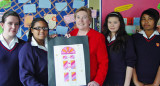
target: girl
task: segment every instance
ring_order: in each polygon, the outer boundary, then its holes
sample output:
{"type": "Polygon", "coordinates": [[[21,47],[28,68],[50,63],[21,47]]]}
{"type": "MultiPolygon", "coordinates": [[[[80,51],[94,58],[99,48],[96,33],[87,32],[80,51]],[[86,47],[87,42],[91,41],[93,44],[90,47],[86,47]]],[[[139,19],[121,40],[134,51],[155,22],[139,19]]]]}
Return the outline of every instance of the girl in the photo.
{"type": "Polygon", "coordinates": [[[16,12],[12,11],[9,11],[5,13],[4,14],[2,17],[2,24],[3,32],[4,33],[0,34],[0,64],[0,86],[20,86],[22,85],[19,79],[19,72],[18,59],[18,55],[19,51],[22,46],[24,42],[25,41],[23,41],[16,37],[16,35],[18,31],[20,24],[20,18],[18,14],[16,12]]]}
{"type": "Polygon", "coordinates": [[[48,84],[48,79],[47,56],[47,40],[46,38],[48,34],[48,25],[46,21],[42,18],[36,18],[32,21],[30,30],[29,35],[28,43],[24,44],[24,45],[20,51],[19,56],[19,63],[20,71],[19,69],[20,75],[20,79],[23,84],[23,85],[28,86],[47,86],[48,84]]]}
{"type": "Polygon", "coordinates": [[[140,21],[140,26],[142,30],[142,31],[134,35],[133,36],[135,47],[137,58],[137,60],[134,72],[133,73],[133,80],[135,85],[138,86],[150,85],[153,86],[159,86],[160,84],[160,52],[159,54],[160,48],[160,36],[157,30],[156,29],[157,23],[159,19],[159,14],[157,10],[150,8],[146,10],[141,14],[140,21]]]}
{"type": "Polygon", "coordinates": [[[105,20],[104,26],[104,30],[103,32],[107,40],[107,49],[109,56],[109,66],[108,71],[105,82],[104,81],[104,86],[129,86],[130,84],[133,68],[134,67],[136,58],[133,45],[133,41],[132,41],[131,37],[128,36],[125,30],[125,26],[123,18],[119,12],[110,12],[112,13],[108,14],[105,20]]]}
{"type": "Polygon", "coordinates": [[[105,39],[103,35],[100,33],[90,28],[89,26],[91,23],[92,18],[91,15],[91,11],[90,9],[85,7],[82,7],[80,8],[76,11],[75,16],[76,24],[77,28],[70,32],[70,34],[67,34],[64,36],[68,37],[73,36],[88,36],[90,55],[90,78],[91,82],[87,84],[89,85],[87,86],[102,86],[103,82],[105,79],[106,73],[107,75],[108,65],[108,56],[106,47],[105,43],[105,39]]]}

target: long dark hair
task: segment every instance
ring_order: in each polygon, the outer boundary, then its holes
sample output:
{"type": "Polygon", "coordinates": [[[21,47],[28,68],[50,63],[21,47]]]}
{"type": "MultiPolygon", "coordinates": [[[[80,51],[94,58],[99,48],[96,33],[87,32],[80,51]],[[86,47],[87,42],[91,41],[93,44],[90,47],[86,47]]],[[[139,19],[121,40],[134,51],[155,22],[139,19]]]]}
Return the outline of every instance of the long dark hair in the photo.
{"type": "Polygon", "coordinates": [[[111,33],[111,32],[108,28],[108,21],[109,17],[117,17],[118,18],[120,22],[120,26],[117,32],[116,33],[116,39],[114,43],[113,42],[113,47],[112,45],[110,50],[112,50],[116,52],[118,52],[121,47],[124,47],[125,48],[126,43],[128,36],[125,30],[125,25],[122,15],[118,12],[113,12],[109,13],[106,17],[105,22],[103,26],[103,33],[107,39],[107,35],[108,37],[111,33]]]}
{"type": "Polygon", "coordinates": [[[45,19],[41,18],[36,18],[32,21],[31,25],[28,37],[28,42],[30,42],[33,35],[32,31],[31,33],[31,28],[33,28],[36,22],[41,21],[45,22],[48,28],[48,24],[45,19]]]}

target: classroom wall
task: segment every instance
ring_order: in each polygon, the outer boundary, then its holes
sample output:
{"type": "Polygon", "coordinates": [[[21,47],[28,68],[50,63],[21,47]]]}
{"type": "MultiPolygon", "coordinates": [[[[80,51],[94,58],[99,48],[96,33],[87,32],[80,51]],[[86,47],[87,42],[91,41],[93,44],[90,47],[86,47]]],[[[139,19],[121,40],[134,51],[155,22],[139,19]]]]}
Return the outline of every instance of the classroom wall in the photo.
{"type": "Polygon", "coordinates": [[[98,10],[99,10],[99,0],[89,0],[89,7],[93,7],[93,9],[98,10]]]}
{"type": "Polygon", "coordinates": [[[123,17],[140,17],[141,13],[148,8],[154,8],[158,10],[160,13],[160,0],[102,0],[102,26],[103,26],[106,15],[111,12],[114,11],[115,8],[121,6],[126,5],[130,6],[128,5],[131,4],[130,7],[132,4],[132,7],[130,9],[126,10],[124,9],[127,9],[127,7],[123,7],[118,10],[124,10],[126,11],[122,11],[119,13],[121,13],[123,17]]]}

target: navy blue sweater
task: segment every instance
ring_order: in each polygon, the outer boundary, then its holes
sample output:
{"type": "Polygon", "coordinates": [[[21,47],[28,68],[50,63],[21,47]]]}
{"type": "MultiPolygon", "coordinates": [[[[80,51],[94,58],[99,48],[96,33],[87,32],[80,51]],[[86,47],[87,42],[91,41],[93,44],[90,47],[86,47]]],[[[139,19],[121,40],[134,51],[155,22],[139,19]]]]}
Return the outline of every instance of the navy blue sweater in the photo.
{"type": "Polygon", "coordinates": [[[20,79],[23,84],[23,85],[28,86],[47,86],[48,84],[48,75],[47,60],[47,52],[41,49],[40,49],[36,46],[31,46],[31,43],[30,42],[25,44],[24,45],[20,51],[19,56],[19,63],[20,71],[19,69],[20,75],[20,79]]]}
{"type": "Polygon", "coordinates": [[[22,85],[19,78],[19,70],[18,59],[18,55],[19,51],[23,45],[24,43],[24,41],[23,41],[19,39],[18,38],[19,42],[20,43],[16,43],[14,47],[10,50],[8,50],[0,41],[0,86],[22,86],[22,85]]]}
{"type": "Polygon", "coordinates": [[[120,50],[117,52],[110,50],[111,46],[113,46],[114,42],[113,40],[111,43],[107,43],[108,46],[107,47],[108,54],[109,60],[109,67],[106,79],[104,83],[104,86],[106,85],[115,86],[115,85],[120,86],[124,86],[124,83],[126,74],[126,70],[127,66],[132,67],[134,67],[136,62],[136,58],[134,50],[133,41],[131,37],[129,35],[126,45],[126,47],[123,47],[121,46],[120,50]]]}
{"type": "Polygon", "coordinates": [[[133,36],[135,47],[135,49],[137,57],[136,70],[137,76],[139,81],[140,81],[147,84],[152,84],[154,82],[156,74],[157,74],[158,68],[160,65],[160,35],[156,35],[151,38],[152,39],[147,39],[141,34],[138,33],[134,35],[133,36]]]}

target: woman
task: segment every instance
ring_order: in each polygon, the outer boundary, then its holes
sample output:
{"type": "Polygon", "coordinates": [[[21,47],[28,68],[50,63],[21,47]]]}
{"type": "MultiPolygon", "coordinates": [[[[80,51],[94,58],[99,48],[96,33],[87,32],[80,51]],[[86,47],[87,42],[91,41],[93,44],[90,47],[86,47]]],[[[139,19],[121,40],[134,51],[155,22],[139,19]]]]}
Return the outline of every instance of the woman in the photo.
{"type": "Polygon", "coordinates": [[[105,42],[105,37],[100,33],[96,31],[89,27],[89,26],[91,23],[92,18],[91,15],[91,11],[90,9],[85,7],[82,7],[80,8],[76,11],[75,16],[76,24],[77,28],[70,32],[70,34],[66,34],[65,36],[67,37],[74,36],[88,36],[90,56],[90,78],[91,82],[87,84],[89,85],[87,86],[102,86],[103,82],[105,79],[106,73],[107,75],[108,65],[108,56],[106,47],[105,42]]]}
{"type": "Polygon", "coordinates": [[[133,66],[134,68],[136,58],[134,50],[133,41],[127,34],[125,30],[125,24],[122,15],[118,12],[112,12],[108,14],[105,20],[103,32],[107,40],[107,49],[109,56],[108,55],[109,61],[109,65],[108,72],[106,78],[106,79],[103,85],[106,86],[130,86],[131,76],[132,78],[133,66]]]}
{"type": "Polygon", "coordinates": [[[36,18],[32,21],[31,26],[31,28],[30,29],[28,42],[24,44],[24,45],[20,51],[19,56],[19,63],[20,71],[19,69],[20,75],[20,79],[24,86],[47,86],[48,84],[48,76],[47,59],[47,41],[46,37],[48,36],[48,25],[46,21],[42,18],[36,18]]]}
{"type": "Polygon", "coordinates": [[[2,24],[1,24],[3,29],[3,33],[1,34],[0,35],[0,81],[1,79],[0,84],[0,86],[20,86],[22,85],[19,79],[19,72],[18,59],[18,55],[19,51],[21,48],[24,42],[25,41],[23,41],[16,37],[16,35],[18,31],[20,24],[20,18],[18,14],[16,12],[12,11],[9,11],[5,13],[4,14],[2,17],[2,24]]]}
{"type": "Polygon", "coordinates": [[[160,84],[160,52],[159,54],[160,48],[159,46],[160,42],[160,36],[156,29],[157,23],[159,19],[159,15],[158,11],[152,8],[150,8],[146,10],[141,14],[140,21],[140,26],[142,30],[142,31],[134,35],[133,36],[135,47],[137,58],[137,60],[135,68],[133,74],[133,80],[135,85],[138,86],[159,86],[160,84]]]}

